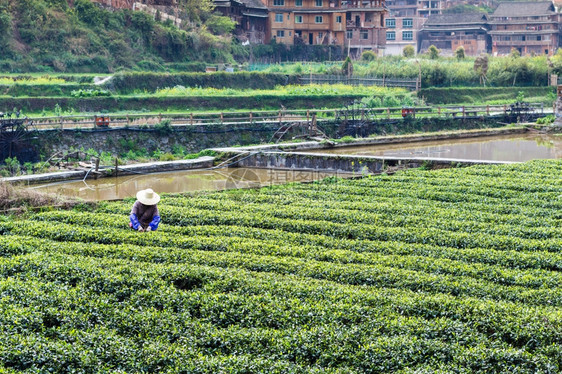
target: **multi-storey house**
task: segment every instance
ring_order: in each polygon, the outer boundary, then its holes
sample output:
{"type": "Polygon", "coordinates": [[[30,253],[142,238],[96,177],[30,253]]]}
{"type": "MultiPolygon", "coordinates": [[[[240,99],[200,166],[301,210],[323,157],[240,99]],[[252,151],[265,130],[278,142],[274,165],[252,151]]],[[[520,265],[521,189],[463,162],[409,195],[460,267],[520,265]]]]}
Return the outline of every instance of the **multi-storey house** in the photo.
{"type": "Polygon", "coordinates": [[[416,11],[417,7],[412,7],[412,2],[415,6],[417,1],[407,0],[399,0],[394,2],[392,9],[389,5],[390,15],[385,19],[386,37],[386,44],[385,55],[398,55],[402,54],[404,47],[411,44],[417,52],[418,42],[417,44],[418,33],[426,19],[422,17],[417,16],[416,11]],[[399,2],[403,4],[403,8],[398,5],[399,2]]]}
{"type": "Polygon", "coordinates": [[[419,43],[418,50],[422,52],[426,51],[431,45],[435,45],[441,52],[444,56],[452,56],[457,48],[463,46],[466,55],[475,56],[489,52],[488,48],[490,44],[488,32],[488,17],[482,13],[464,13],[460,14],[448,14],[434,15],[430,16],[424,24],[419,34],[418,39],[419,43]]]}
{"type": "Polygon", "coordinates": [[[224,15],[229,17],[237,22],[235,33],[237,37],[242,43],[263,44],[266,38],[267,26],[269,15],[267,7],[259,0],[214,0],[215,8],[224,15]]]}
{"type": "Polygon", "coordinates": [[[490,31],[493,55],[507,55],[514,49],[518,50],[521,55],[542,54],[552,55],[559,46],[560,34],[560,15],[556,11],[552,2],[502,2],[490,17],[490,31]]]}
{"type": "Polygon", "coordinates": [[[358,56],[365,50],[371,50],[380,55],[385,48],[386,40],[384,18],[387,12],[386,5],[384,0],[345,0],[340,3],[342,8],[346,13],[346,29],[345,46],[350,54],[358,56]]]}
{"type": "Polygon", "coordinates": [[[417,0],[417,15],[421,17],[427,18],[431,15],[437,14],[441,14],[443,10],[449,6],[449,0],[417,0]]]}
{"type": "Polygon", "coordinates": [[[300,43],[312,45],[344,45],[346,28],[345,23],[345,12],[341,9],[340,0],[261,0],[269,11],[268,25],[266,35],[266,42],[274,39],[278,42],[288,45],[292,45],[296,43],[300,43]]]}

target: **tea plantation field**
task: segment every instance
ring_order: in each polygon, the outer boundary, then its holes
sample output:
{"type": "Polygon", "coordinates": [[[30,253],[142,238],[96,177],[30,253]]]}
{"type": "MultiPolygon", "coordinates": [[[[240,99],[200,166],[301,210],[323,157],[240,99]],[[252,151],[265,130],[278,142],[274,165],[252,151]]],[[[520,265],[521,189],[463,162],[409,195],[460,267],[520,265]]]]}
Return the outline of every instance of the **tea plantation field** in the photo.
{"type": "Polygon", "coordinates": [[[352,180],[329,179],[322,182],[186,196],[165,196],[159,205],[163,220],[159,232],[133,233],[127,226],[131,201],[101,204],[95,211],[49,211],[22,218],[0,217],[0,373],[160,372],[165,373],[557,373],[562,369],[562,161],[541,161],[515,165],[485,166],[433,171],[411,170],[394,175],[352,180]]]}

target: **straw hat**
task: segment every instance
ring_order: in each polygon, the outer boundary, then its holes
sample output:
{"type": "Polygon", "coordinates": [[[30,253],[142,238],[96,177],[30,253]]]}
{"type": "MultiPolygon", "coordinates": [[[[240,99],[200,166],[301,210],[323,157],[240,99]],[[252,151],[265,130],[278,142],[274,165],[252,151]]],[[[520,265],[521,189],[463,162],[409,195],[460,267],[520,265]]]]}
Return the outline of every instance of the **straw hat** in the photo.
{"type": "Polygon", "coordinates": [[[160,200],[160,196],[151,189],[145,189],[147,190],[142,190],[138,192],[136,196],[137,198],[142,204],[147,205],[156,205],[160,200]]]}

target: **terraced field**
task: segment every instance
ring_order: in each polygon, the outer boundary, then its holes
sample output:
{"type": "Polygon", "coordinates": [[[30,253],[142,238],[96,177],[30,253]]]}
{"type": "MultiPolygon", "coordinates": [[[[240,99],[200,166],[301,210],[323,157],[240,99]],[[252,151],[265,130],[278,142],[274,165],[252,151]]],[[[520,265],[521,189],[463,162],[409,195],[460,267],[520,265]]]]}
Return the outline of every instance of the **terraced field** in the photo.
{"type": "Polygon", "coordinates": [[[131,202],[104,203],[95,211],[57,211],[41,213],[22,219],[0,218],[0,366],[7,372],[63,372],[278,373],[556,373],[562,371],[562,161],[541,161],[518,165],[483,166],[435,171],[412,170],[396,175],[353,180],[331,179],[318,183],[163,198],[159,206],[164,220],[158,232],[134,233],[126,226],[131,202]]]}

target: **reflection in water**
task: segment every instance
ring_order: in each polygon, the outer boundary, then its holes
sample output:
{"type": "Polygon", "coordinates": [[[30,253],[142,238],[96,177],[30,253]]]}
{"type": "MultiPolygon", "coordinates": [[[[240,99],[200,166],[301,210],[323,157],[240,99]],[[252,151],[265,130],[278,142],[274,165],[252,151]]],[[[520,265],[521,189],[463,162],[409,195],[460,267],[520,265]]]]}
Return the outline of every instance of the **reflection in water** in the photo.
{"type": "Polygon", "coordinates": [[[110,200],[121,199],[135,196],[137,191],[144,189],[151,188],[159,193],[178,193],[196,191],[256,187],[293,182],[305,182],[322,179],[337,174],[333,173],[310,171],[301,171],[241,168],[229,168],[225,169],[160,173],[93,180],[69,182],[64,182],[33,187],[33,188],[43,192],[57,193],[63,195],[77,197],[91,201],[110,200]]]}
{"type": "Polygon", "coordinates": [[[452,159],[525,162],[535,159],[551,159],[562,158],[562,136],[554,135],[519,134],[513,135],[474,138],[395,144],[351,147],[323,150],[311,150],[307,152],[349,154],[371,156],[402,157],[426,157],[452,159]]]}

